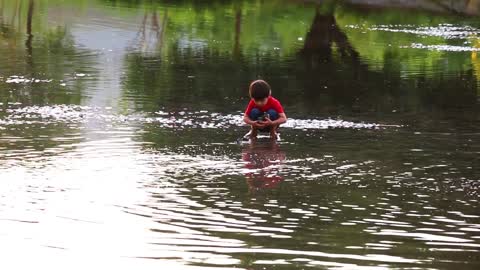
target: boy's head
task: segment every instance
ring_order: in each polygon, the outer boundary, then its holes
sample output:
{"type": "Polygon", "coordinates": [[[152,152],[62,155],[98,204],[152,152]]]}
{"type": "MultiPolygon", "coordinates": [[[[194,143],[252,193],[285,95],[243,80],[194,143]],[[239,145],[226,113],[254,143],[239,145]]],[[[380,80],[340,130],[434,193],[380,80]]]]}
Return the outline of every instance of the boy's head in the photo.
{"type": "Polygon", "coordinates": [[[269,84],[263,80],[256,80],[251,83],[249,88],[249,92],[250,96],[254,101],[257,106],[263,106],[267,103],[268,99],[268,98],[271,94],[271,89],[269,84]]]}

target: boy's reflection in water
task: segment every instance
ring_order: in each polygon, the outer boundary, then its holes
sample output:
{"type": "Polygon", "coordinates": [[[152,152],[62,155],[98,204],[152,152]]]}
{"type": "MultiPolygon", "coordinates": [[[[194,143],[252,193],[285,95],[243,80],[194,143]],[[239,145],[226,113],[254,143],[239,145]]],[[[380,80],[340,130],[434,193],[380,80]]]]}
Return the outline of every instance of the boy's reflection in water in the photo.
{"type": "Polygon", "coordinates": [[[245,174],[250,191],[255,191],[263,189],[267,189],[276,188],[283,179],[283,178],[280,174],[281,167],[286,158],[285,152],[283,152],[277,142],[270,140],[268,141],[254,141],[245,146],[242,152],[242,158],[246,163],[247,173],[245,174]]]}

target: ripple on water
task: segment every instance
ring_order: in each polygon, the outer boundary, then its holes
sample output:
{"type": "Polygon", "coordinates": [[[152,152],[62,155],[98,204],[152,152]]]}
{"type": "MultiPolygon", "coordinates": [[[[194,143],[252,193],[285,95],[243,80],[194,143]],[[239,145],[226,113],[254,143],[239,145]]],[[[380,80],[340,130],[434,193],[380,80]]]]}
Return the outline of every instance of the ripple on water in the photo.
{"type": "MultiPolygon", "coordinates": [[[[172,268],[187,264],[232,267],[243,266],[243,256],[256,257],[251,263],[256,265],[317,266],[358,269],[384,269],[394,265],[410,268],[428,266],[432,261],[430,254],[418,256],[418,249],[430,248],[433,253],[448,250],[471,252],[478,248],[478,215],[456,207],[447,215],[435,201],[438,182],[430,180],[447,178],[451,166],[437,166],[442,164],[415,164],[420,168],[434,168],[438,173],[433,176],[423,171],[393,171],[381,160],[358,161],[328,153],[310,157],[295,156],[288,160],[277,153],[264,154],[271,162],[263,168],[246,167],[247,162],[239,158],[240,153],[225,155],[214,154],[209,149],[192,154],[186,149],[207,147],[195,144],[169,149],[150,149],[136,139],[135,123],[144,123],[167,128],[176,128],[183,125],[190,128],[212,128],[229,127],[241,124],[241,115],[215,114],[207,112],[157,112],[156,116],[115,114],[108,109],[66,105],[19,108],[11,105],[1,123],[8,128],[26,123],[126,123],[103,129],[105,125],[56,137],[72,147],[67,151],[56,151],[47,157],[29,150],[2,157],[11,160],[23,155],[15,165],[0,164],[2,171],[0,194],[1,227],[14,234],[5,236],[0,230],[0,239],[10,243],[21,243],[34,254],[40,254],[44,249],[36,249],[31,246],[54,247],[68,254],[80,254],[89,257],[109,251],[106,255],[174,262],[172,268]],[[248,188],[247,176],[263,173],[283,176],[288,196],[284,197],[280,187],[276,197],[267,192],[257,195],[248,188]],[[313,183],[326,189],[311,189],[313,183]],[[339,242],[338,236],[363,236],[349,237],[339,242]],[[71,231],[87,232],[80,236],[71,231]],[[249,197],[241,197],[249,191],[249,197]],[[419,243],[411,246],[412,240],[419,243]]],[[[342,128],[373,128],[335,120],[311,120],[293,119],[290,128],[322,129],[331,126],[342,128]]],[[[466,181],[458,181],[443,188],[442,192],[450,192],[466,181]]],[[[20,142],[26,138],[12,136],[4,140],[20,142]]],[[[479,203],[466,199],[456,206],[479,203]]],[[[251,156],[258,157],[262,152],[253,152],[251,156]]],[[[219,148],[230,147],[226,145],[214,145],[219,148]]],[[[408,155],[420,153],[407,150],[408,155]]]]}

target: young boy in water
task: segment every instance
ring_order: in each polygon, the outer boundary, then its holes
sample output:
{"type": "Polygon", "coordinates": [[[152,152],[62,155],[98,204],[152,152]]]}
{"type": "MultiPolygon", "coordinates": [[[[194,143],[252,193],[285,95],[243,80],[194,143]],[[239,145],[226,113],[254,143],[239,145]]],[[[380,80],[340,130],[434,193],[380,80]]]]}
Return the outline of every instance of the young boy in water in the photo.
{"type": "Polygon", "coordinates": [[[249,87],[249,94],[251,99],[244,114],[244,122],[251,126],[251,130],[247,135],[255,139],[259,131],[264,132],[270,132],[270,137],[277,140],[277,130],[279,126],[287,121],[287,118],[281,103],[271,95],[271,89],[268,83],[262,80],[256,80],[251,83],[249,87]]]}

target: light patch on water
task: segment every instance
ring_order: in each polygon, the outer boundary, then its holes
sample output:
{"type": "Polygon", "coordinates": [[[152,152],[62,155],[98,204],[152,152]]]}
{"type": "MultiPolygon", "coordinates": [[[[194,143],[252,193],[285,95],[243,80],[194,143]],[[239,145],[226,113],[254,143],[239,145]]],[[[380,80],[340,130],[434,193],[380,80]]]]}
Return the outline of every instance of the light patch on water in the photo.
{"type": "Polygon", "coordinates": [[[428,242],[434,241],[435,242],[443,242],[458,243],[456,244],[462,243],[466,243],[473,242],[473,240],[456,237],[438,235],[426,233],[415,233],[397,230],[390,230],[384,229],[386,230],[382,230],[379,232],[375,232],[372,234],[377,235],[397,236],[404,237],[408,237],[428,242]]]}
{"type": "Polygon", "coordinates": [[[444,45],[425,45],[421,43],[413,43],[409,46],[401,46],[400,48],[424,49],[438,51],[459,52],[465,52],[480,51],[480,48],[478,48],[467,46],[444,45]]]}
{"type": "MultiPolygon", "coordinates": [[[[397,33],[404,33],[417,35],[421,36],[438,37],[449,39],[465,39],[480,34],[480,29],[475,28],[470,26],[464,25],[459,26],[451,24],[440,24],[436,26],[427,26],[409,25],[402,24],[398,25],[378,25],[369,27],[364,30],[377,31],[381,31],[397,33]]],[[[346,27],[354,29],[363,29],[364,27],[357,25],[347,25],[346,27]]]]}
{"type": "Polygon", "coordinates": [[[73,105],[54,105],[52,106],[34,106],[24,107],[12,109],[8,109],[5,111],[9,114],[6,119],[11,120],[13,124],[15,119],[39,119],[48,119],[62,121],[70,121],[74,122],[79,121],[82,119],[91,118],[100,110],[91,108],[92,107],[73,105]]]}
{"type": "Polygon", "coordinates": [[[479,218],[480,216],[478,215],[471,215],[465,214],[459,211],[448,211],[448,213],[455,214],[461,217],[466,218],[479,218]]]}
{"type": "Polygon", "coordinates": [[[480,49],[469,45],[469,38],[480,36],[480,29],[466,25],[440,24],[436,26],[403,25],[377,25],[369,27],[358,25],[347,25],[346,28],[359,29],[366,31],[382,31],[386,32],[412,34],[422,37],[437,37],[449,40],[454,39],[466,40],[463,46],[455,45],[441,44],[427,45],[420,43],[413,43],[410,45],[404,46],[400,46],[400,48],[420,49],[424,49],[436,51],[461,52],[466,52],[479,51],[480,49]]]}
{"type": "MultiPolygon", "coordinates": [[[[31,78],[21,75],[12,75],[8,77],[6,77],[4,82],[8,84],[27,84],[50,83],[55,81],[52,79],[42,79],[33,77],[31,78]]],[[[89,76],[88,74],[80,73],[76,73],[72,76],[76,79],[83,78],[81,77],[89,76]]],[[[59,85],[63,87],[67,85],[64,81],[65,80],[61,80],[59,81],[59,85]]],[[[0,78],[3,82],[4,79],[5,78],[1,77],[0,78]]]]}
{"type": "MultiPolygon", "coordinates": [[[[388,125],[384,125],[372,123],[360,123],[354,122],[335,119],[324,119],[320,120],[314,119],[292,119],[290,118],[287,123],[281,126],[296,129],[331,129],[335,128],[368,129],[376,129],[384,127],[388,127],[388,125]]],[[[394,127],[399,127],[398,125],[394,127]]]]}
{"type": "Polygon", "coordinates": [[[10,84],[12,83],[16,84],[27,83],[49,83],[53,81],[52,79],[47,79],[29,78],[25,78],[24,76],[20,76],[15,75],[8,77],[5,82],[6,83],[10,84]]]}
{"type": "MultiPolygon", "coordinates": [[[[74,105],[54,105],[50,106],[32,106],[16,108],[9,107],[6,111],[8,115],[4,119],[0,119],[0,127],[8,125],[36,123],[63,122],[84,122],[90,120],[99,120],[112,123],[118,122],[142,123],[159,125],[164,128],[202,128],[206,129],[227,128],[238,126],[244,126],[243,115],[211,113],[205,111],[195,112],[188,112],[184,111],[176,112],[171,112],[159,111],[155,113],[158,116],[132,115],[126,115],[109,112],[108,108],[102,108],[74,105]]],[[[397,125],[385,125],[373,123],[368,123],[354,122],[337,119],[295,119],[291,118],[281,127],[286,128],[305,130],[318,129],[333,129],[337,128],[354,129],[376,129],[390,127],[402,127],[397,125]]]]}

